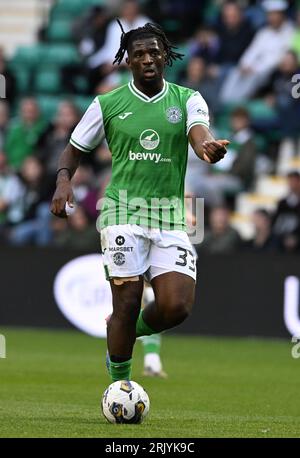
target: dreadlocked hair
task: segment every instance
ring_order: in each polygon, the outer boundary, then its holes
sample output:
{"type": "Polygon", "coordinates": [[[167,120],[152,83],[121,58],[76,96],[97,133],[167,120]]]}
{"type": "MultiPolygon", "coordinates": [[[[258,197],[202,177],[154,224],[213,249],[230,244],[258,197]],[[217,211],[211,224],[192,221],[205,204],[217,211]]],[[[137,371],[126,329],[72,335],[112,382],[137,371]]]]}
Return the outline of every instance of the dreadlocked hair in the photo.
{"type": "Polygon", "coordinates": [[[139,38],[145,38],[154,37],[161,41],[162,44],[166,53],[166,65],[171,66],[175,60],[181,59],[185,56],[173,50],[178,48],[171,44],[165,34],[163,30],[159,25],[151,23],[147,23],[142,27],[136,28],[138,29],[133,29],[126,33],[125,32],[121,23],[117,18],[117,21],[120,27],[122,32],[120,42],[120,46],[118,51],[115,56],[113,64],[117,63],[119,66],[122,61],[126,51],[127,51],[133,41],[139,38]]]}

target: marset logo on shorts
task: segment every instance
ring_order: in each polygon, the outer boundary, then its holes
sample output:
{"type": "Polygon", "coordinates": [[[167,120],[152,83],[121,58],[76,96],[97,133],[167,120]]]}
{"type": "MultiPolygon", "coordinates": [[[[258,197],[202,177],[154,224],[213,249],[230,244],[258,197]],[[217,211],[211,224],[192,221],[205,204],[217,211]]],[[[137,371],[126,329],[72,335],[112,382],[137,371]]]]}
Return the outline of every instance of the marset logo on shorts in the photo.
{"type": "Polygon", "coordinates": [[[158,134],[155,130],[150,129],[146,129],[141,133],[139,141],[140,141],[141,146],[147,150],[151,150],[156,149],[160,142],[160,138],[158,134]]]}
{"type": "Polygon", "coordinates": [[[117,236],[115,240],[116,244],[120,246],[124,244],[125,242],[125,238],[123,236],[119,235],[120,236],[117,236]]]}

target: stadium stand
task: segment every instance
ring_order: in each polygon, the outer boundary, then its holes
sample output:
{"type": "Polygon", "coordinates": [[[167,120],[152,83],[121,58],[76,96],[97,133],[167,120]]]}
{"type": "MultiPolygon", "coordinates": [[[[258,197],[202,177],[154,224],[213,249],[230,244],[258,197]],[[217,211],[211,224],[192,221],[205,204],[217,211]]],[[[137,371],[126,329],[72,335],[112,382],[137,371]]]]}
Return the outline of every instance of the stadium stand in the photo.
{"type": "MultiPolygon", "coordinates": [[[[34,1],[2,0],[0,10],[6,14],[0,15],[0,38],[5,50],[8,67],[15,76],[17,87],[17,96],[14,104],[10,107],[12,116],[17,116],[21,98],[29,94],[35,97],[45,120],[49,123],[53,122],[61,101],[72,100],[81,113],[85,110],[95,95],[89,91],[89,79],[91,74],[85,71],[86,61],[80,50],[78,32],[74,25],[90,14],[91,8],[100,7],[106,9],[108,3],[103,0],[60,0],[44,2],[34,1]],[[82,68],[84,72],[74,73],[76,93],[68,93],[62,83],[62,70],[67,65],[82,68]],[[5,21],[5,28],[1,27],[5,21]],[[15,22],[10,22],[11,17],[15,22]],[[20,19],[26,17],[26,21],[20,19]]],[[[236,193],[224,194],[224,200],[230,207],[232,211],[231,223],[245,239],[252,237],[253,231],[251,216],[256,209],[264,208],[273,212],[279,200],[287,194],[286,174],[292,170],[300,170],[300,148],[299,135],[291,138],[285,136],[278,120],[278,109],[277,100],[282,95],[274,93],[272,74],[270,81],[251,98],[232,103],[216,104],[212,113],[212,130],[221,138],[234,137],[231,122],[231,114],[237,108],[242,107],[248,110],[251,120],[252,137],[257,149],[257,154],[254,179],[249,189],[242,189],[236,193]]],[[[222,23],[223,6],[231,2],[223,2],[204,2],[197,14],[200,22],[186,34],[188,38],[177,43],[178,51],[185,54],[184,58],[166,69],[166,77],[169,81],[178,83],[183,81],[187,65],[191,57],[190,48],[196,33],[202,27],[213,31],[218,40],[218,25],[222,23]]],[[[262,6],[256,2],[245,1],[242,13],[257,31],[266,24],[267,18],[262,6]]],[[[122,69],[98,80],[97,91],[105,91],[125,82],[128,77],[126,72],[122,69]]],[[[296,28],[290,47],[297,50],[299,32],[300,2],[292,2],[288,11],[288,19],[296,28]]],[[[182,37],[179,18],[164,17],[163,10],[155,11],[155,18],[161,17],[161,22],[174,36],[182,37]]],[[[214,62],[206,62],[204,53],[203,58],[207,67],[208,78],[215,78],[218,85],[222,84],[221,68],[217,55],[214,62]]],[[[92,164],[94,171],[94,183],[102,182],[97,155],[96,151],[92,164]]],[[[151,1],[139,2],[146,15],[151,16],[151,1]]],[[[116,14],[107,9],[108,21],[115,20],[116,14]]],[[[210,174],[217,175],[220,171],[213,169],[210,174]]],[[[83,27],[81,32],[88,34],[83,27]]],[[[215,97],[218,103],[218,90],[215,97]]],[[[298,107],[300,127],[300,112],[298,107]]]]}

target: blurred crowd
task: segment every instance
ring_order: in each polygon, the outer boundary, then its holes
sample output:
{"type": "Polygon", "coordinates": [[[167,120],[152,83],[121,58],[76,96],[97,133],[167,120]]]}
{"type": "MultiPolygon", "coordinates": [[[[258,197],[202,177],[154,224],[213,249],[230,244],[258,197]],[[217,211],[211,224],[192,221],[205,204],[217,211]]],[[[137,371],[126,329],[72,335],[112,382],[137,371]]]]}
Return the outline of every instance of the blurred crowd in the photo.
{"type": "MultiPolygon", "coordinates": [[[[257,1],[221,1],[174,0],[150,1],[125,0],[108,2],[109,6],[94,6],[73,22],[72,32],[82,62],[63,66],[61,70],[62,92],[71,95],[58,104],[56,114],[50,122],[44,118],[34,94],[28,94],[16,103],[15,77],[3,53],[0,53],[0,73],[6,77],[6,99],[0,99],[0,243],[15,245],[48,245],[99,251],[99,236],[95,227],[97,216],[96,203],[102,196],[110,177],[111,157],[105,142],[90,155],[85,156],[73,180],[76,203],[76,212],[67,219],[55,219],[49,211],[49,205],[55,188],[57,161],[81,115],[70,96],[83,93],[76,83],[79,77],[87,82],[84,91],[89,95],[104,93],[128,81],[130,77],[125,64],[116,68],[112,63],[119,46],[120,30],[115,18],[119,16],[125,31],[141,26],[146,22],[156,22],[162,25],[172,41],[185,50],[184,64],[176,73],[175,82],[199,91],[207,101],[210,110],[211,128],[216,137],[228,137],[231,143],[225,160],[211,167],[199,160],[190,150],[186,186],[190,195],[205,198],[206,214],[206,228],[204,242],[196,249],[210,253],[228,253],[236,251],[269,252],[300,252],[300,173],[296,169],[285,173],[288,185],[288,194],[278,203],[274,213],[260,208],[251,215],[255,236],[250,240],[243,240],[240,234],[231,226],[230,217],[240,192],[253,190],[257,179],[261,174],[279,174],[288,148],[290,157],[300,156],[300,86],[294,76],[300,73],[300,4],[296,1],[275,0],[257,1]],[[251,109],[255,101],[260,101],[273,116],[253,116],[251,109]]],[[[39,39],[46,35],[40,31],[39,39]]]]}

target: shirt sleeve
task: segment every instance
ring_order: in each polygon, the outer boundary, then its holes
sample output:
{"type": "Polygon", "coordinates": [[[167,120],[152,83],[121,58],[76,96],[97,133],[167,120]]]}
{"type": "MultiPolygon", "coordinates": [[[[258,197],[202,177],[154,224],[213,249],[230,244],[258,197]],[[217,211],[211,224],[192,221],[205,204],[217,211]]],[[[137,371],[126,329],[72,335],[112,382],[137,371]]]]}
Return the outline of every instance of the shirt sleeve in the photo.
{"type": "Polygon", "coordinates": [[[195,92],[187,101],[186,105],[187,115],[187,135],[193,126],[198,124],[203,125],[209,128],[209,113],[207,104],[204,99],[199,92],[195,92]]]}
{"type": "Polygon", "coordinates": [[[95,98],[84,114],[82,118],[76,127],[71,135],[70,142],[73,146],[82,151],[89,153],[101,143],[105,137],[103,118],[101,107],[98,98],[95,98]]]}

